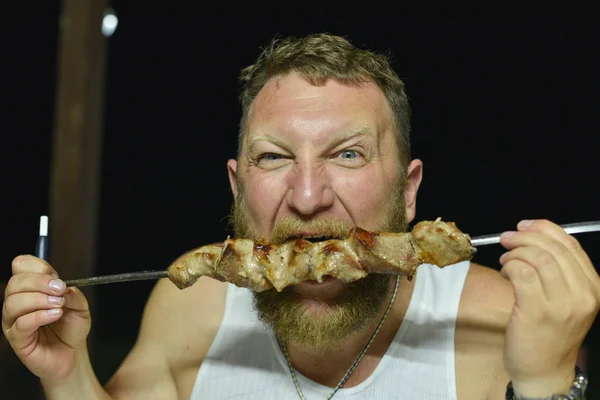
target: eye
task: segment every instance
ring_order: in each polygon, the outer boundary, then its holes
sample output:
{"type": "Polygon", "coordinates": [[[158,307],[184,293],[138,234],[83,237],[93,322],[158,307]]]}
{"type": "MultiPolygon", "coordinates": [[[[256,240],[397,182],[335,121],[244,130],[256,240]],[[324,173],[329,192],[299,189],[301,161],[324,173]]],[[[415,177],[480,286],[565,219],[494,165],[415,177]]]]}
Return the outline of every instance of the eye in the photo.
{"type": "Polygon", "coordinates": [[[254,159],[254,164],[260,168],[269,170],[272,169],[276,169],[280,167],[285,164],[286,156],[280,154],[274,153],[263,153],[259,155],[254,159]]]}
{"type": "Polygon", "coordinates": [[[355,159],[359,157],[359,152],[355,150],[343,150],[339,155],[340,158],[348,160],[355,159]]]}
{"type": "Polygon", "coordinates": [[[282,155],[274,153],[262,153],[264,154],[260,154],[256,159],[256,164],[269,163],[277,162],[283,159],[282,155]]]}
{"type": "Polygon", "coordinates": [[[259,158],[259,160],[273,161],[279,160],[281,159],[281,155],[272,153],[268,153],[261,155],[259,158]]]}
{"type": "Polygon", "coordinates": [[[338,165],[349,168],[357,168],[362,166],[366,164],[368,157],[366,157],[364,152],[360,149],[348,149],[348,148],[338,152],[333,158],[338,165]]]}

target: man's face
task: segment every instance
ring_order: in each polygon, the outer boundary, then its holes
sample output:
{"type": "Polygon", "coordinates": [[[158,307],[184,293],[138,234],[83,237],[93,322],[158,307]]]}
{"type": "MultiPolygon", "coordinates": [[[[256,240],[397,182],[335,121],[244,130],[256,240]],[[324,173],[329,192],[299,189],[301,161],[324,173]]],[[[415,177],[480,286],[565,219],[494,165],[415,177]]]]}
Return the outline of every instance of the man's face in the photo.
{"type": "MultiPolygon", "coordinates": [[[[268,82],[254,101],[247,123],[247,131],[238,162],[231,159],[228,163],[231,185],[236,198],[233,215],[235,235],[255,240],[261,237],[276,243],[295,236],[323,236],[344,237],[353,225],[369,230],[403,231],[414,216],[414,199],[420,179],[420,164],[411,163],[407,176],[402,177],[398,159],[391,109],[378,86],[370,82],[360,86],[347,86],[331,79],[323,86],[314,86],[294,73],[268,82]]],[[[373,275],[350,285],[329,277],[324,283],[307,282],[287,288],[282,292],[268,291],[255,295],[255,305],[261,319],[269,324],[283,338],[319,348],[341,339],[371,322],[378,314],[389,291],[390,276],[373,275]]]]}

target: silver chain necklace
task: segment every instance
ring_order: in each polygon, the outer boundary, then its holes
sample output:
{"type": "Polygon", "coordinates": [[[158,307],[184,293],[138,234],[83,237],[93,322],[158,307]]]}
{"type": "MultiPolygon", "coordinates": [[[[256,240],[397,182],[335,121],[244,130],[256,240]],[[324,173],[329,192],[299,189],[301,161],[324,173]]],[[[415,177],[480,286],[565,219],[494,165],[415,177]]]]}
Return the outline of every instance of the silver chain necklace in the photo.
{"type": "MultiPolygon", "coordinates": [[[[394,291],[385,312],[364,348],[363,348],[354,362],[341,380],[329,395],[324,400],[330,400],[348,379],[355,369],[358,364],[361,360],[372,343],[387,317],[391,309],[397,294],[400,278],[397,274],[394,291]]],[[[285,343],[277,336],[277,340],[282,351],[284,357],[288,365],[288,368],[295,386],[298,394],[301,400],[306,400],[301,390],[295,373],[290,361],[285,343]]]]}

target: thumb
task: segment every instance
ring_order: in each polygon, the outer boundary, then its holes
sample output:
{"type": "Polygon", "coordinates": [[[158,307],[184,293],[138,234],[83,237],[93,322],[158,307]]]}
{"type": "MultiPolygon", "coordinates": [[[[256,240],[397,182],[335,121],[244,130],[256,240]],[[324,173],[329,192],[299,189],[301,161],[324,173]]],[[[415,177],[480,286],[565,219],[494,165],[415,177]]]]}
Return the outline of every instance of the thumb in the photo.
{"type": "Polygon", "coordinates": [[[69,287],[64,295],[65,299],[65,304],[63,307],[64,312],[62,317],[59,321],[60,323],[54,326],[54,333],[60,338],[62,342],[73,348],[78,348],[80,345],[85,343],[85,340],[91,329],[91,317],[87,300],[84,294],[77,288],[73,287],[69,287]]]}
{"type": "Polygon", "coordinates": [[[66,292],[64,296],[65,300],[65,304],[63,308],[69,310],[78,311],[89,312],[89,305],[87,300],[85,296],[81,290],[76,287],[69,287],[66,292]]]}

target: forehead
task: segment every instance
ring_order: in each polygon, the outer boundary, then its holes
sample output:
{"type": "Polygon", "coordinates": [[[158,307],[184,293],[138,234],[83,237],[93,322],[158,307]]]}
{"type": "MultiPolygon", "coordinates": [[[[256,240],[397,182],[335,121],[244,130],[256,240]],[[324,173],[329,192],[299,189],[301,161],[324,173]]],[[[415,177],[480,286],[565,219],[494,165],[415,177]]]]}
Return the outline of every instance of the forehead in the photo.
{"type": "Polygon", "coordinates": [[[330,78],[323,86],[315,86],[297,74],[293,73],[281,77],[273,78],[261,89],[250,110],[246,132],[249,138],[266,133],[272,135],[291,135],[301,133],[305,135],[315,135],[315,139],[324,134],[342,134],[354,129],[366,127],[376,135],[383,135],[392,129],[392,114],[388,102],[380,89],[375,83],[368,81],[358,85],[345,84],[330,78]]]}

